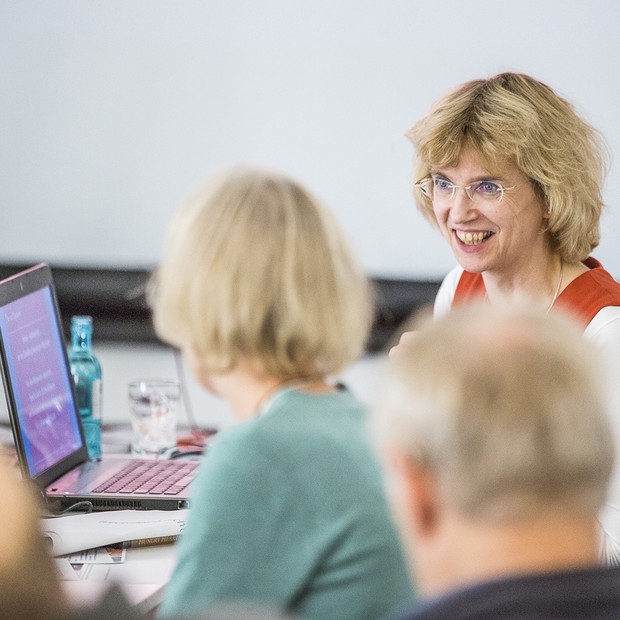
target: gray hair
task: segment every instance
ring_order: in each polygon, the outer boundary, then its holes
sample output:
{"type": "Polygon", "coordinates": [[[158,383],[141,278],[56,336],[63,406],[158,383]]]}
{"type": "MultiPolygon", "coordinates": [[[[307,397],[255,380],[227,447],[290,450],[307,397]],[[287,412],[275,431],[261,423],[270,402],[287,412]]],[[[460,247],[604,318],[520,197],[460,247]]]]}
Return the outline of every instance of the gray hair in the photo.
{"type": "Polygon", "coordinates": [[[613,447],[599,362],[593,346],[585,341],[579,327],[560,313],[547,316],[525,308],[503,308],[477,304],[457,308],[447,316],[424,327],[412,342],[401,345],[401,352],[392,363],[373,422],[375,434],[381,447],[396,447],[435,474],[444,500],[469,516],[500,521],[520,519],[546,506],[569,505],[571,511],[591,515],[602,506],[613,462],[613,447]]]}

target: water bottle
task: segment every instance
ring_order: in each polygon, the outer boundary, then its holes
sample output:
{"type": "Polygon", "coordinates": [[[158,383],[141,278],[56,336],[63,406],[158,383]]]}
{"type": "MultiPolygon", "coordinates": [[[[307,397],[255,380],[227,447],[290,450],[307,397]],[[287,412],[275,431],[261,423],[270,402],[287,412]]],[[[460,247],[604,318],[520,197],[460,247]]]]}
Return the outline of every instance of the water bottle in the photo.
{"type": "Polygon", "coordinates": [[[92,350],[92,334],[93,330],[92,317],[88,316],[73,316],[71,322],[71,346],[69,352],[70,368],[74,383],[78,406],[82,422],[89,459],[97,459],[101,457],[101,421],[102,399],[102,375],[100,363],[92,350]]]}

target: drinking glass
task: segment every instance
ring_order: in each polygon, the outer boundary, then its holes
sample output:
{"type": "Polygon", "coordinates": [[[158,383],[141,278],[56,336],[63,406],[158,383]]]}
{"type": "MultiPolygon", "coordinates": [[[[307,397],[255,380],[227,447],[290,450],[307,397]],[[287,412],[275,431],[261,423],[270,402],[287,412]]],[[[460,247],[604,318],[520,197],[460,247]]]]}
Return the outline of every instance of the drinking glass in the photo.
{"type": "Polygon", "coordinates": [[[177,414],[180,394],[179,385],[176,380],[164,378],[144,378],[131,381],[128,387],[128,394],[133,434],[131,446],[132,453],[145,457],[158,458],[176,445],[177,414]]]}

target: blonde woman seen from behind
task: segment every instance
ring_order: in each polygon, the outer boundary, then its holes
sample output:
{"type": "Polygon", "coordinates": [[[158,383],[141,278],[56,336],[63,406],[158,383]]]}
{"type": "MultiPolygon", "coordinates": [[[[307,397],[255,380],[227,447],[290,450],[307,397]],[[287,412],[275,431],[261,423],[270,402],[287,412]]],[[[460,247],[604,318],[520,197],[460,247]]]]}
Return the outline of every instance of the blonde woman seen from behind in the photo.
{"type": "Polygon", "coordinates": [[[271,606],[272,610],[312,618],[347,620],[380,617],[412,596],[405,566],[383,494],[379,469],[365,438],[363,408],[352,394],[332,379],[362,353],[372,315],[367,280],[351,254],[332,215],[299,184],[282,175],[239,165],[211,179],[179,212],[172,222],[162,262],[154,281],[152,300],[156,328],[161,337],[181,350],[199,383],[227,402],[240,423],[220,434],[206,455],[194,484],[190,516],[180,544],[179,561],[165,594],[162,615],[203,613],[234,601],[271,606]]]}

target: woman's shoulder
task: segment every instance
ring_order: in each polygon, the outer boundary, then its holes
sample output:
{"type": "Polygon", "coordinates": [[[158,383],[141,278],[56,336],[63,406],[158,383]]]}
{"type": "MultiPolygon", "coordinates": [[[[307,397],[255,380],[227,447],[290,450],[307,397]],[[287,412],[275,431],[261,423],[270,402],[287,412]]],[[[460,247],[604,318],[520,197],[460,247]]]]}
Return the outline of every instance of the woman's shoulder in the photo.
{"type": "Polygon", "coordinates": [[[308,496],[327,493],[332,479],[336,480],[346,470],[353,486],[363,487],[366,479],[374,481],[376,465],[366,433],[365,410],[353,395],[341,391],[333,394],[313,395],[298,393],[291,393],[265,414],[226,429],[213,443],[205,455],[200,474],[202,482],[212,490],[215,486],[232,484],[255,493],[259,487],[284,489],[304,485],[308,496]],[[307,474],[311,467],[313,474],[309,481],[307,474]]]}
{"type": "Polygon", "coordinates": [[[449,271],[443,279],[437,293],[435,300],[433,313],[435,318],[439,318],[449,312],[452,306],[457,286],[463,272],[463,269],[459,264],[449,271]]]}
{"type": "Polygon", "coordinates": [[[252,441],[252,437],[257,433],[257,420],[255,419],[238,421],[232,425],[218,432],[217,436],[212,441],[208,449],[208,455],[233,452],[239,449],[244,449],[244,445],[252,441]]]}
{"type": "Polygon", "coordinates": [[[262,432],[255,419],[238,423],[219,432],[204,454],[199,473],[194,483],[196,487],[192,498],[193,504],[202,506],[205,502],[210,503],[217,509],[220,505],[226,505],[231,495],[235,497],[265,488],[274,480],[276,485],[282,483],[281,469],[272,457],[278,453],[272,445],[278,441],[275,436],[262,432]]]}
{"type": "Polygon", "coordinates": [[[221,436],[213,443],[213,452],[232,452],[245,451],[250,447],[255,451],[269,451],[274,445],[280,450],[295,446],[297,438],[302,437],[308,442],[315,434],[324,434],[328,431],[335,433],[364,428],[366,410],[364,406],[348,388],[342,387],[333,392],[317,394],[294,390],[287,390],[277,394],[268,407],[251,420],[241,422],[221,432],[221,436]]]}
{"type": "Polygon", "coordinates": [[[588,268],[572,279],[560,294],[557,300],[557,305],[563,307],[588,326],[586,333],[591,333],[598,329],[600,325],[606,322],[605,317],[608,311],[604,312],[598,320],[597,316],[606,308],[620,307],[620,284],[603,267],[598,261],[590,257],[582,263],[588,268]]]}
{"type": "Polygon", "coordinates": [[[587,325],[583,334],[593,340],[601,340],[612,341],[617,344],[620,344],[620,306],[606,306],[601,308],[587,325]]]}
{"type": "Polygon", "coordinates": [[[322,429],[325,425],[336,428],[344,426],[362,426],[366,412],[366,408],[354,394],[347,388],[339,385],[334,391],[325,393],[312,393],[301,390],[293,390],[286,393],[274,403],[272,407],[260,418],[256,428],[272,430],[277,429],[305,432],[312,432],[313,427],[322,429]]]}

